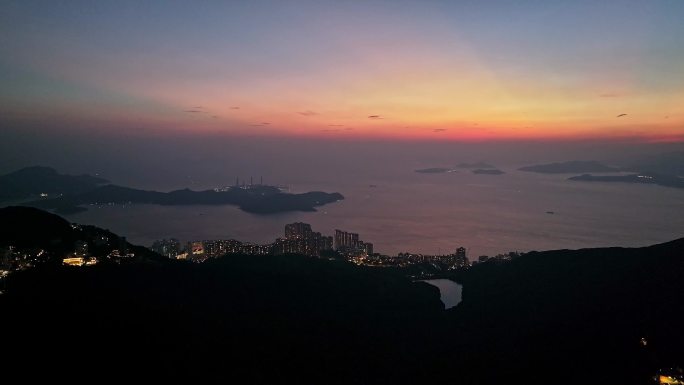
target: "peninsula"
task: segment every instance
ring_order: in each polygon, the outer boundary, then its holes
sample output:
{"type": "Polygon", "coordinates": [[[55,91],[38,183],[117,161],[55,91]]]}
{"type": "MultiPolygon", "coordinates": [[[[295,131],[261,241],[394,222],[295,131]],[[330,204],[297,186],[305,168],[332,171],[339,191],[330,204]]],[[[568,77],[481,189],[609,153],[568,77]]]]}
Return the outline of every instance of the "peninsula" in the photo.
{"type": "Polygon", "coordinates": [[[167,192],[162,192],[138,189],[110,184],[104,185],[106,180],[85,175],[80,176],[60,175],[55,170],[45,167],[31,167],[0,177],[0,180],[11,180],[13,184],[3,185],[3,196],[15,199],[33,199],[22,204],[65,214],[75,213],[87,210],[84,205],[125,204],[191,205],[235,205],[244,211],[257,214],[266,214],[289,211],[316,211],[315,207],[345,199],[341,194],[316,191],[297,194],[285,193],[275,186],[261,185],[236,186],[219,189],[199,191],[184,189],[167,192]],[[60,181],[51,190],[46,190],[51,186],[50,181],[60,181]],[[74,186],[68,187],[75,180],[74,186]]]}

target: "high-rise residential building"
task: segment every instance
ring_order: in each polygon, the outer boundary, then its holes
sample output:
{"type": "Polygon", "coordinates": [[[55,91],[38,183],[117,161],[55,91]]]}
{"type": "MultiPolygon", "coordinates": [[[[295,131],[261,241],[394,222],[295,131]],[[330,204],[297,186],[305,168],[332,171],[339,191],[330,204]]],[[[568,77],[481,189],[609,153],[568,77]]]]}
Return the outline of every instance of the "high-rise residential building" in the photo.
{"type": "Polygon", "coordinates": [[[285,238],[276,240],[273,246],[273,253],[277,254],[290,253],[307,255],[312,256],[320,256],[322,251],[333,249],[333,237],[324,236],[319,232],[312,231],[310,224],[298,222],[285,225],[285,238]]]}
{"type": "Polygon", "coordinates": [[[308,239],[312,237],[312,230],[310,224],[299,222],[288,224],[285,227],[285,237],[288,239],[308,239]]]}
{"type": "Polygon", "coordinates": [[[456,251],[455,253],[457,257],[465,258],[466,256],[466,249],[463,247],[459,247],[456,251]]]}
{"type": "Polygon", "coordinates": [[[334,242],[334,246],[335,250],[344,250],[349,249],[355,247],[358,242],[358,234],[354,234],[339,230],[335,230],[334,242]]]}
{"type": "Polygon", "coordinates": [[[359,246],[359,235],[356,233],[352,233],[350,234],[350,238],[351,238],[349,247],[356,248],[359,246]]]}
{"type": "Polygon", "coordinates": [[[339,230],[335,230],[334,241],[333,245],[335,250],[350,255],[358,255],[362,254],[371,255],[373,254],[373,247],[371,243],[370,248],[359,238],[359,234],[355,233],[351,233],[339,230]]]}
{"type": "Polygon", "coordinates": [[[469,261],[466,255],[466,249],[463,247],[459,247],[456,251],[454,255],[454,260],[453,265],[455,268],[459,268],[468,267],[469,265],[469,261]]]}

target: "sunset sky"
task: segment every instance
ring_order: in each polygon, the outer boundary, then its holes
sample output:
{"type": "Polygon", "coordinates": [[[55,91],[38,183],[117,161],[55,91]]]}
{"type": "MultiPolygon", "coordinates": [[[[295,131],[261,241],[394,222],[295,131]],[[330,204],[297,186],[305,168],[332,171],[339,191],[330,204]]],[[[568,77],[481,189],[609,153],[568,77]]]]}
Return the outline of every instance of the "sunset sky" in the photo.
{"type": "Polygon", "coordinates": [[[0,124],[7,127],[30,126],[52,131],[70,126],[122,132],[223,132],[234,135],[282,135],[289,136],[463,140],[551,138],[635,138],[647,141],[684,141],[684,1],[341,1],[254,1],[227,2],[3,1],[0,5],[0,124]]]}

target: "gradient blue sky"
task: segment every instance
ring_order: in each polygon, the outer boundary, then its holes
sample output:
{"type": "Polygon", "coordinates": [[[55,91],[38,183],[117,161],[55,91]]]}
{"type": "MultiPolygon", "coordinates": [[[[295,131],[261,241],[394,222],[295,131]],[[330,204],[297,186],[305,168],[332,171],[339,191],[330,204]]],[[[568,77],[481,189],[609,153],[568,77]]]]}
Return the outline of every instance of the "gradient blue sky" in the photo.
{"type": "Polygon", "coordinates": [[[527,1],[288,1],[200,2],[178,1],[148,2],[42,1],[6,1],[0,4],[0,123],[9,127],[38,126],[51,131],[73,126],[133,132],[142,128],[158,132],[223,132],[234,135],[349,136],[360,138],[528,139],[533,138],[636,138],[643,141],[684,139],[684,1],[527,1]]]}

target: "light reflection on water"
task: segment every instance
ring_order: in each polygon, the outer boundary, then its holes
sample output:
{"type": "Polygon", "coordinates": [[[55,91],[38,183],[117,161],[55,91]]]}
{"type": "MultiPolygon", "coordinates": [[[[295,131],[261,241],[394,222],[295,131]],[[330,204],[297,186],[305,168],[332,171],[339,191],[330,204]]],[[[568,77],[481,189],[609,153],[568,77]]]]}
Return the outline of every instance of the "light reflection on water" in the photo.
{"type": "Polygon", "coordinates": [[[446,309],[454,307],[460,303],[462,299],[462,285],[448,279],[433,279],[431,280],[424,280],[422,281],[437,287],[440,292],[440,299],[444,304],[446,309]]]}

